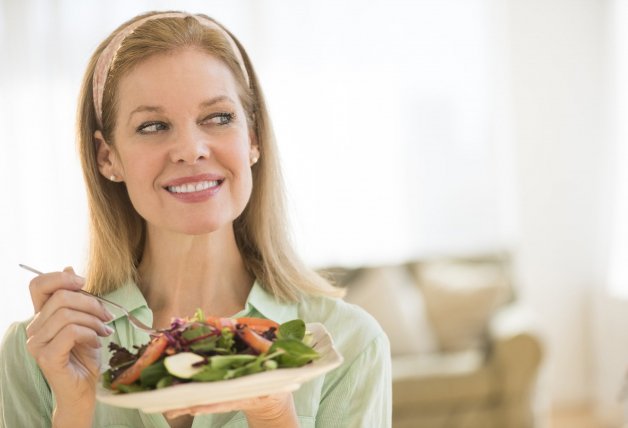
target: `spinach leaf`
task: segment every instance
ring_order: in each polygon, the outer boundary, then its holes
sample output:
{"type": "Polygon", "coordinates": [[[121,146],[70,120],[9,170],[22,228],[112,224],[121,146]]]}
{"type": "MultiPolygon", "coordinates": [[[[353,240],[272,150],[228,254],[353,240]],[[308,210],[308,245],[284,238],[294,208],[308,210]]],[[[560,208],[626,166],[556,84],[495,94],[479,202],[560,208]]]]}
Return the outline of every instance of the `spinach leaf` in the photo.
{"type": "Polygon", "coordinates": [[[225,379],[231,379],[260,372],[263,370],[260,364],[251,363],[250,364],[230,370],[226,373],[225,379]]]}
{"type": "Polygon", "coordinates": [[[318,353],[300,340],[294,339],[277,339],[270,349],[270,353],[281,350],[285,352],[277,357],[277,360],[279,367],[298,367],[306,364],[315,359],[320,357],[318,353]]]}
{"type": "Polygon", "coordinates": [[[226,375],[228,370],[224,369],[215,369],[209,365],[205,365],[201,371],[193,375],[191,379],[194,381],[215,381],[224,379],[226,375]]]}
{"type": "Polygon", "coordinates": [[[140,378],[140,385],[147,387],[155,387],[160,380],[165,376],[169,374],[167,370],[164,365],[164,361],[163,359],[153,364],[152,364],[141,371],[140,378]]]}
{"type": "Polygon", "coordinates": [[[212,336],[207,338],[206,338],[193,343],[190,346],[190,350],[197,353],[207,353],[216,349],[216,345],[218,340],[217,336],[212,336]]]}
{"type": "Polygon", "coordinates": [[[188,329],[184,331],[181,335],[182,338],[189,342],[199,338],[204,337],[203,338],[212,336],[214,331],[211,327],[204,325],[199,325],[188,329]]]}
{"type": "Polygon", "coordinates": [[[243,376],[261,372],[264,371],[262,364],[268,357],[262,354],[254,358],[247,363],[241,366],[228,371],[224,379],[230,379],[243,376]]]}
{"type": "Polygon", "coordinates": [[[111,389],[112,376],[112,372],[110,368],[103,373],[102,374],[102,379],[103,387],[107,389],[111,389]]]}
{"type": "Polygon", "coordinates": [[[284,323],[280,325],[278,330],[277,337],[280,339],[295,339],[300,341],[304,339],[305,333],[305,322],[300,319],[296,319],[284,323]]]}
{"type": "Polygon", "coordinates": [[[167,375],[159,380],[156,385],[156,389],[159,389],[171,386],[174,382],[174,377],[170,375],[167,375]]]}
{"type": "Polygon", "coordinates": [[[130,393],[135,392],[146,391],[151,389],[140,385],[136,383],[132,383],[134,384],[126,385],[122,385],[122,384],[117,387],[118,391],[122,393],[130,393]]]}

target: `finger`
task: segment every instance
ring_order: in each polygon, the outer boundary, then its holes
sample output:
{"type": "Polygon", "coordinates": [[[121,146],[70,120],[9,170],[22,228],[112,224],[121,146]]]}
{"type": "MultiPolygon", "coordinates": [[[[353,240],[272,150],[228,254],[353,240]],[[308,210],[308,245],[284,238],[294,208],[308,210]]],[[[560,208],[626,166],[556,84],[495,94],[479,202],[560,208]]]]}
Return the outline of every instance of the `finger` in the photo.
{"type": "MultiPolygon", "coordinates": [[[[172,410],[164,412],[164,416],[168,419],[174,419],[180,417],[180,416],[189,415],[196,416],[194,415],[200,414],[195,411],[196,407],[191,407],[193,408],[188,408],[182,409],[172,410]]],[[[208,413],[212,413],[210,412],[205,412],[208,413]]]]}
{"type": "Polygon", "coordinates": [[[29,288],[35,312],[39,312],[44,304],[55,291],[62,289],[71,290],[75,291],[81,289],[84,285],[84,279],[76,275],[72,272],[65,272],[56,272],[46,273],[33,278],[29,285],[29,288]]]}
{"type": "Polygon", "coordinates": [[[246,410],[264,405],[266,400],[268,400],[269,396],[265,396],[261,397],[255,397],[237,400],[190,407],[191,408],[178,409],[166,412],[166,417],[173,418],[188,414],[193,415],[215,413],[222,413],[240,410],[246,410]]]}
{"type": "Polygon", "coordinates": [[[235,402],[225,402],[192,407],[183,409],[179,409],[167,412],[166,416],[170,418],[176,418],[183,415],[191,415],[219,413],[224,413],[239,410],[244,410],[249,407],[249,403],[241,401],[235,402]]]}
{"type": "Polygon", "coordinates": [[[83,345],[92,349],[97,349],[101,347],[100,341],[94,330],[78,325],[68,325],[61,330],[50,342],[46,343],[39,341],[37,336],[32,337],[27,340],[27,349],[35,359],[38,365],[43,369],[64,367],[69,363],[70,353],[76,346],[83,345]]]}
{"type": "Polygon", "coordinates": [[[100,336],[105,337],[113,333],[113,329],[106,325],[98,318],[90,314],[65,307],[57,309],[47,320],[42,321],[41,313],[28,325],[26,330],[28,338],[38,334],[40,342],[49,342],[64,328],[68,325],[74,324],[89,328],[93,330],[100,336]]]}
{"type": "MultiPolygon", "coordinates": [[[[212,413],[218,413],[221,408],[227,408],[231,409],[231,406],[225,406],[225,403],[220,403],[216,404],[212,404],[197,406],[169,411],[164,414],[169,418],[176,418],[180,416],[187,415],[207,414],[212,413]]],[[[228,412],[230,410],[224,410],[224,412],[228,412]]]]}
{"type": "Polygon", "coordinates": [[[98,300],[91,296],[76,292],[61,289],[55,292],[47,301],[33,321],[32,330],[37,331],[43,324],[47,323],[50,317],[61,308],[66,308],[88,314],[96,317],[105,322],[110,321],[113,317],[98,300]]]}
{"type": "Polygon", "coordinates": [[[192,409],[191,408],[189,409],[184,409],[172,410],[164,412],[164,416],[168,419],[174,419],[179,417],[185,415],[191,414],[192,409]]]}

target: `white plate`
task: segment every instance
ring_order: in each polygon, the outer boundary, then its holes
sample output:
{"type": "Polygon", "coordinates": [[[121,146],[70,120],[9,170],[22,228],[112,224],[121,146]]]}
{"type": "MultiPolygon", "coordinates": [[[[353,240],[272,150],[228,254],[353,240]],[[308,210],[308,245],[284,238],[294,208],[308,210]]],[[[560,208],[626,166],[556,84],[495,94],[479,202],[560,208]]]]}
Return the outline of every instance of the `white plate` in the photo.
{"type": "Polygon", "coordinates": [[[297,368],[284,368],[255,374],[229,380],[210,382],[193,382],[151,391],[122,394],[115,393],[99,385],[95,396],[99,401],[114,406],[140,409],[147,413],[161,412],[194,406],[235,400],[283,392],[289,392],[297,390],[303,383],[330,371],[342,364],[343,358],[334,347],[331,336],[321,323],[308,323],[307,328],[313,336],[314,349],[320,354],[320,358],[305,366],[297,368]]]}

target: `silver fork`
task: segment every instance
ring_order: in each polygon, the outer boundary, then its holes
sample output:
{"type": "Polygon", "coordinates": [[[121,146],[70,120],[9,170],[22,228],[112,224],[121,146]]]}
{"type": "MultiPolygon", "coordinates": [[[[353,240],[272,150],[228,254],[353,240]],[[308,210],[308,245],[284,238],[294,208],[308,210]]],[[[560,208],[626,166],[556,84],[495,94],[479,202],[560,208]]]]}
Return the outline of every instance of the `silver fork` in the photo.
{"type": "MultiPolygon", "coordinates": [[[[118,309],[126,315],[128,319],[132,326],[139,330],[143,331],[153,336],[158,335],[160,331],[156,329],[149,327],[134,316],[124,307],[116,303],[81,289],[78,292],[95,298],[100,301],[118,309]]],[[[42,272],[29,266],[23,264],[19,264],[20,267],[27,270],[32,272],[38,275],[42,275],[42,272]]]]}

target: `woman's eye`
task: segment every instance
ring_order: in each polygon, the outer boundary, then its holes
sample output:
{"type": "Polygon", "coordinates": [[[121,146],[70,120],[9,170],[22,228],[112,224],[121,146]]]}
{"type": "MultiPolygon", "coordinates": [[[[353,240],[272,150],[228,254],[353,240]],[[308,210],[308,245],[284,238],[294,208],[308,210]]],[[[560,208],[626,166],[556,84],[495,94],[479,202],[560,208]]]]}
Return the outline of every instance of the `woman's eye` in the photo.
{"type": "Polygon", "coordinates": [[[149,122],[143,124],[138,127],[137,132],[141,134],[149,134],[153,133],[167,129],[167,125],[161,122],[149,122]]]}
{"type": "Polygon", "coordinates": [[[210,115],[202,122],[219,125],[227,125],[233,121],[235,115],[233,113],[221,112],[223,113],[218,113],[210,115]]]}

